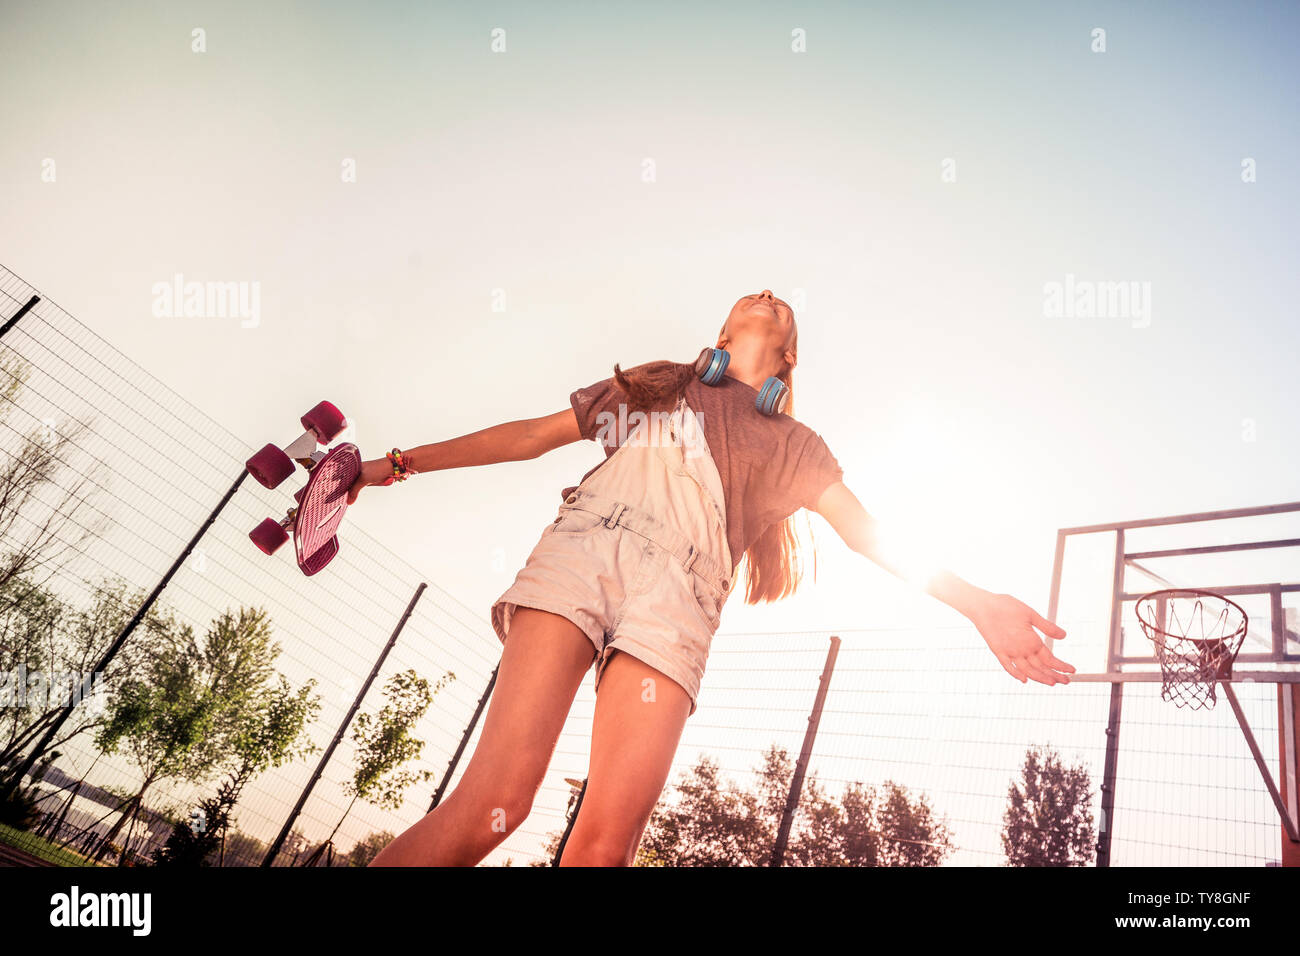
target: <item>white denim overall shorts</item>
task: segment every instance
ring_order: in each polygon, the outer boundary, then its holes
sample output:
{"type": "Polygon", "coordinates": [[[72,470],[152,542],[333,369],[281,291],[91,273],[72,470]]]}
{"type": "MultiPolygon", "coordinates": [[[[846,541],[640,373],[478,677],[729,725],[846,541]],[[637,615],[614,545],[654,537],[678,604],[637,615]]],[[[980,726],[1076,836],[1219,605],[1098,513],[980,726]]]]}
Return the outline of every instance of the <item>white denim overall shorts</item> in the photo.
{"type": "Polygon", "coordinates": [[[620,447],[566,498],[511,585],[492,606],[491,619],[496,634],[504,644],[515,609],[523,605],[562,615],[582,629],[594,645],[597,693],[605,665],[616,650],[627,653],[659,671],[687,691],[693,715],[711,643],[733,583],[726,530],[723,486],[699,420],[682,398],[671,413],[627,417],[636,424],[620,447]]]}

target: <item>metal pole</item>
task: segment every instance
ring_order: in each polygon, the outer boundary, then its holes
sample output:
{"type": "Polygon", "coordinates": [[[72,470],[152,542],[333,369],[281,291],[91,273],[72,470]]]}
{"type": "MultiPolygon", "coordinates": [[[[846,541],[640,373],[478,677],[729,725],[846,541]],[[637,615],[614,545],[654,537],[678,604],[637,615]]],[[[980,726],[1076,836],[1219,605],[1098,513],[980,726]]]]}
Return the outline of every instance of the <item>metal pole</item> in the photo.
{"type": "MultiPolygon", "coordinates": [[[[1050,588],[1047,620],[1055,624],[1059,623],[1058,618],[1060,599],[1060,593],[1066,535],[1058,531],[1056,540],[1050,588]]],[[[1046,637],[1045,645],[1051,653],[1055,653],[1055,638],[1046,637]]]]}
{"type": "Polygon", "coordinates": [[[1126,562],[1125,549],[1125,531],[1119,530],[1116,535],[1112,584],[1112,598],[1108,637],[1107,672],[1116,670],[1116,659],[1124,655],[1122,627],[1122,616],[1126,562]]]}
{"type": "Polygon", "coordinates": [[[499,665],[494,670],[486,687],[478,702],[476,709],[467,727],[443,777],[433,797],[429,808],[430,812],[438,806],[473,733],[479,719],[493,690],[499,669],[499,665]]]}
{"type": "MultiPolygon", "coordinates": [[[[249,473],[245,470],[237,478],[139,608],[95,666],[91,674],[102,673],[118,652],[136,627],[145,617],[161,593],[236,492],[249,473]]],[[[60,727],[73,712],[77,704],[73,694],[67,706],[63,709],[37,745],[33,747],[9,781],[0,786],[0,797],[4,797],[15,791],[40,755],[47,749],[60,727]]]]}
{"type": "Polygon", "coordinates": [[[1109,713],[1106,731],[1106,748],[1103,775],[1101,809],[1102,818],[1098,837],[1096,866],[1100,868],[1109,867],[1114,808],[1115,783],[1116,779],[1123,690],[1123,683],[1116,682],[1111,684],[1109,713]]]}
{"type": "Polygon", "coordinates": [[[1267,790],[1279,813],[1285,835],[1291,842],[1300,842],[1300,834],[1297,830],[1296,824],[1274,781],[1264,758],[1234,691],[1229,682],[1218,682],[1229,702],[1237,721],[1242,730],[1248,746],[1266,785],[1267,790]]]}
{"type": "Polygon", "coordinates": [[[1066,535],[1058,530],[1056,541],[1049,597],[1048,612],[1047,619],[1057,624],[1056,617],[1059,611],[1060,591],[1066,535]]]}
{"type": "Polygon", "coordinates": [[[40,297],[34,294],[19,310],[0,327],[0,339],[25,315],[40,301],[40,297]]]}
{"type": "Polygon", "coordinates": [[[802,785],[808,764],[841,641],[838,636],[831,636],[829,648],[812,711],[808,718],[808,725],[783,813],[769,866],[781,867],[786,848],[794,812],[799,801],[802,785]]]}
{"type": "Polygon", "coordinates": [[[314,772],[281,830],[261,862],[260,867],[270,867],[278,854],[289,834],[293,825],[356,713],[363,699],[376,677],[427,586],[423,581],[418,586],[366,680],[360,689],[351,706],[321,758],[314,772]]]}
{"type": "Polygon", "coordinates": [[[577,793],[576,802],[570,814],[563,834],[557,848],[551,864],[552,867],[559,867],[563,852],[576,821],[583,799],[587,785],[587,778],[584,778],[581,789],[577,793]]]}
{"type": "MultiPolygon", "coordinates": [[[[1279,742],[1280,771],[1282,779],[1283,797],[1292,820],[1300,819],[1300,775],[1297,771],[1297,764],[1300,760],[1300,746],[1297,739],[1300,735],[1300,690],[1295,686],[1278,683],[1277,687],[1279,728],[1278,738],[1279,742]]],[[[1300,867],[1300,844],[1289,840],[1283,840],[1281,846],[1281,864],[1285,867],[1300,867]]]]}
{"type": "MultiPolygon", "coordinates": [[[[1123,683],[1112,683],[1106,737],[1106,748],[1101,791],[1101,824],[1098,837],[1096,867],[1108,868],[1110,864],[1111,837],[1113,829],[1114,799],[1116,781],[1123,692],[1123,683]]],[[[1116,536],[1112,582],[1112,601],[1108,636],[1107,673],[1116,670],[1116,659],[1122,655],[1122,597],[1125,567],[1125,531],[1116,530],[1116,536]]]]}

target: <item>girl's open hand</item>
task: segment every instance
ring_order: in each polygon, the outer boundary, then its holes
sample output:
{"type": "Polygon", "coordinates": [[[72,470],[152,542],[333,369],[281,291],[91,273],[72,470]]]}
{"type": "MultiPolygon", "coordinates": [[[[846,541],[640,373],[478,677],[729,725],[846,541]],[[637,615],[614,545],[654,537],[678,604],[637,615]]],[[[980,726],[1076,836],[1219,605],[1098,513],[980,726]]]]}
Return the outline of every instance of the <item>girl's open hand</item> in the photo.
{"type": "Polygon", "coordinates": [[[970,618],[1005,670],[1023,684],[1030,678],[1045,684],[1069,683],[1068,674],[1075,672],[1075,668],[1055,657],[1044,642],[1038,631],[1054,639],[1064,638],[1065,631],[1039,615],[1029,606],[1009,595],[997,594],[988,597],[970,618]]]}
{"type": "Polygon", "coordinates": [[[349,490],[347,500],[348,505],[354,504],[361,490],[368,485],[384,485],[393,475],[393,465],[386,457],[363,462],[361,472],[349,490]]]}

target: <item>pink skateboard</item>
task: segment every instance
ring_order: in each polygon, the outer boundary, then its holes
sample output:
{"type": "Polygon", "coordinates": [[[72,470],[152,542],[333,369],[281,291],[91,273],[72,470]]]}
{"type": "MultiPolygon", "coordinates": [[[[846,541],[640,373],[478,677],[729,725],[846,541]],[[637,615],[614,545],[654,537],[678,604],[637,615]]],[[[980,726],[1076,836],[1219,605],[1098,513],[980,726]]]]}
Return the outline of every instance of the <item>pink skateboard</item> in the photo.
{"type": "Polygon", "coordinates": [[[263,486],[273,489],[294,473],[294,461],[306,468],[309,475],[307,483],[293,495],[297,505],[290,508],[283,520],[268,518],[250,533],[250,539],[267,555],[273,554],[293,535],[298,565],[305,575],[311,576],[323,569],[339,552],[337,530],[347,509],[347,493],[360,472],[362,462],[357,446],[346,442],[322,452],[317,445],[328,446],[347,425],[342,413],[330,402],[321,402],[300,418],[305,432],[283,449],[273,444],[266,445],[246,462],[247,471],[263,486]]]}

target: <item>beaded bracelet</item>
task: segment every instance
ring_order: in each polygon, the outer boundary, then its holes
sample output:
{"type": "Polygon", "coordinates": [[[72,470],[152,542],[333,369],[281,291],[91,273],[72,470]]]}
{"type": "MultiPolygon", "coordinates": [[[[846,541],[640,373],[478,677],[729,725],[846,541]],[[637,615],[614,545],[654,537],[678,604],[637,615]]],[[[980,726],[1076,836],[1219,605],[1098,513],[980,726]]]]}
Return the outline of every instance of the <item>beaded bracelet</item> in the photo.
{"type": "Polygon", "coordinates": [[[400,449],[394,448],[386,456],[393,465],[393,476],[385,484],[390,484],[395,481],[405,481],[411,472],[400,449]]]}

